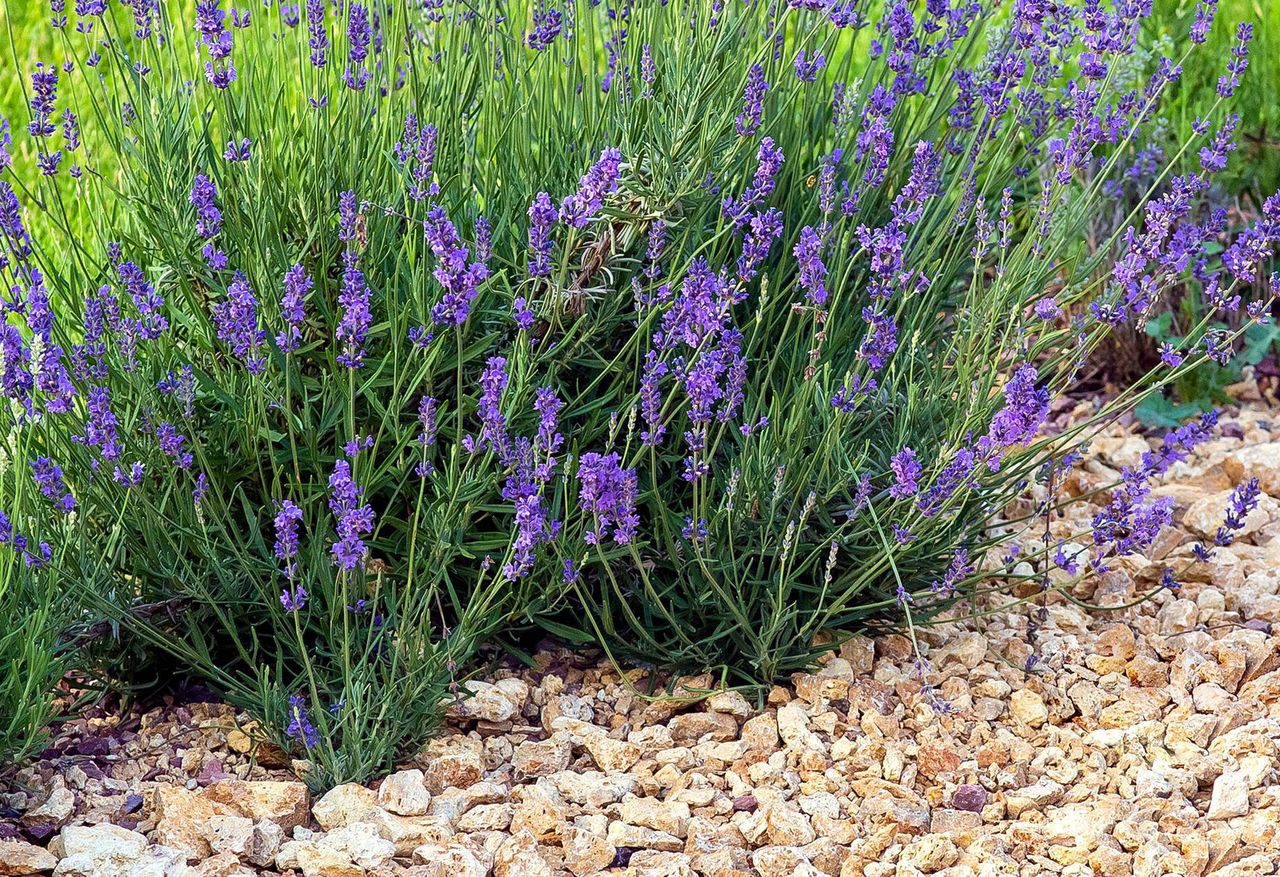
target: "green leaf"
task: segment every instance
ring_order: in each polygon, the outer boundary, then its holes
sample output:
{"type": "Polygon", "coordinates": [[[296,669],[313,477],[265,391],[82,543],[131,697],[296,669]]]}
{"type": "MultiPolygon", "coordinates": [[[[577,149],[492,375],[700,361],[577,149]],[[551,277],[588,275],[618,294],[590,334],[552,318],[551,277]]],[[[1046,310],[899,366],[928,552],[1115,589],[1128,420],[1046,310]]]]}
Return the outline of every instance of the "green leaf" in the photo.
{"type": "Polygon", "coordinates": [[[1176,403],[1162,395],[1153,394],[1142,401],[1133,411],[1143,426],[1152,427],[1175,428],[1191,417],[1204,411],[1208,407],[1195,402],[1176,403]]]}

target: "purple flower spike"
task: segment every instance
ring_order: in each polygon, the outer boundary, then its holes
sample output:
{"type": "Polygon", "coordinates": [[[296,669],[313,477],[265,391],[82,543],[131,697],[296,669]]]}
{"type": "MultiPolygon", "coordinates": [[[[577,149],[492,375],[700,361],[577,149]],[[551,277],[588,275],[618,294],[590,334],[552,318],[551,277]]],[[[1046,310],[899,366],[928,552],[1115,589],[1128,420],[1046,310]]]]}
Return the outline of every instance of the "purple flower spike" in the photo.
{"type": "MultiPolygon", "coordinates": [[[[193,455],[185,449],[186,437],[179,433],[173,425],[166,421],[160,423],[156,429],[156,434],[161,450],[174,461],[175,465],[184,470],[189,469],[193,462],[193,455]]],[[[138,470],[140,475],[140,466],[138,470]]]]}
{"type": "Polygon", "coordinates": [[[795,74],[801,82],[812,82],[816,79],[817,75],[826,65],[826,58],[821,54],[816,52],[806,58],[806,51],[801,49],[795,58],[794,67],[795,74]]]}
{"type": "Polygon", "coordinates": [[[438,407],[438,402],[434,397],[423,395],[419,401],[418,419],[422,428],[417,441],[425,447],[429,447],[435,443],[437,434],[437,423],[436,419],[438,407]]]}
{"type": "Polygon", "coordinates": [[[226,298],[213,306],[213,316],[219,339],[231,347],[235,356],[243,361],[249,374],[259,374],[265,367],[265,358],[261,352],[266,333],[259,328],[257,302],[252,289],[243,274],[237,271],[227,291],[226,298]]]}
{"type": "Polygon", "coordinates": [[[470,251],[463,245],[453,224],[442,207],[436,206],[429,211],[424,227],[426,240],[437,260],[433,275],[445,290],[443,297],[431,310],[433,323],[459,326],[464,324],[470,315],[471,307],[479,292],[479,286],[489,277],[489,268],[481,261],[469,261],[470,251]]]}
{"type": "Polygon", "coordinates": [[[589,451],[581,457],[578,473],[580,483],[579,500],[581,509],[593,518],[594,528],[588,529],[584,537],[587,544],[598,545],[608,530],[612,527],[612,538],[617,545],[630,544],[639,524],[639,518],[635,510],[637,483],[635,471],[623,468],[616,452],[605,455],[589,451]]]}
{"type": "Polygon", "coordinates": [[[358,91],[363,90],[367,84],[371,75],[363,65],[368,55],[371,33],[368,11],[364,5],[359,3],[352,3],[349,9],[347,34],[349,46],[348,59],[349,63],[344,74],[344,81],[350,89],[358,91]]]}
{"type": "Polygon", "coordinates": [[[306,16],[309,38],[308,45],[311,50],[310,61],[314,67],[319,68],[326,66],[329,41],[325,25],[325,0],[307,0],[306,7],[306,16]]]}
{"type": "Polygon", "coordinates": [[[339,364],[352,369],[361,368],[364,362],[364,343],[372,321],[370,306],[370,291],[363,274],[357,266],[355,253],[350,250],[343,254],[345,266],[342,289],[337,301],[343,314],[334,334],[343,348],[336,358],[339,364]]]}
{"type": "Polygon", "coordinates": [[[54,503],[64,514],[68,514],[74,510],[77,504],[75,498],[66,487],[63,477],[63,470],[48,457],[39,457],[31,463],[33,478],[41,493],[44,497],[54,503]]]}
{"type": "Polygon", "coordinates": [[[821,258],[822,248],[822,239],[812,227],[806,226],[801,231],[799,240],[793,250],[799,267],[799,281],[801,288],[805,290],[806,298],[816,307],[821,308],[825,305],[828,294],[825,284],[827,269],[821,258]]]}
{"type": "Polygon", "coordinates": [[[558,214],[548,193],[540,192],[535,198],[528,211],[530,220],[529,233],[529,250],[532,257],[528,263],[529,273],[533,276],[548,276],[551,270],[551,254],[553,243],[551,233],[558,219],[558,214]]]}
{"type": "MultiPolygon", "coordinates": [[[[282,562],[284,575],[291,580],[296,577],[297,569],[296,560],[299,546],[298,527],[303,517],[301,509],[290,500],[285,500],[280,506],[274,521],[276,536],[273,555],[282,562]]],[[[295,599],[296,609],[302,605],[295,599]]],[[[305,600],[305,590],[302,598],[305,600]]],[[[286,603],[286,609],[290,608],[286,603]]]]}
{"type": "Polygon", "coordinates": [[[38,62],[31,76],[32,95],[30,101],[32,120],[27,127],[31,136],[39,138],[51,136],[56,130],[53,117],[57,96],[58,74],[56,66],[38,62]]]}
{"type": "Polygon", "coordinates": [[[763,70],[759,64],[754,64],[749,71],[744,91],[741,111],[735,121],[735,131],[742,137],[752,136],[759,129],[763,114],[763,98],[769,87],[765,80],[763,70]]]}
{"type": "Polygon", "coordinates": [[[739,229],[749,221],[749,213],[772,193],[776,183],[776,178],[784,160],[784,155],[771,138],[766,137],[761,140],[757,153],[757,167],[752,184],[738,200],[727,196],[722,203],[723,212],[739,229]]]}
{"type": "Polygon", "coordinates": [[[1233,543],[1237,533],[1244,529],[1248,515],[1257,507],[1261,493],[1259,479],[1254,477],[1241,483],[1234,488],[1229,498],[1223,526],[1219,528],[1215,537],[1215,544],[1224,547],[1233,543]]]}
{"type": "Polygon", "coordinates": [[[917,459],[915,451],[909,447],[905,447],[891,459],[891,468],[895,478],[895,483],[890,487],[889,492],[894,499],[904,499],[915,495],[919,489],[917,481],[921,474],[922,469],[917,459]]]}
{"type": "Polygon", "coordinates": [[[289,706],[290,722],[286,729],[286,734],[292,739],[300,743],[308,750],[318,745],[320,738],[318,732],[309,719],[304,698],[300,695],[294,695],[289,698],[289,706]]]}
{"type": "Polygon", "coordinates": [[[343,570],[349,571],[361,566],[367,549],[361,537],[373,531],[374,515],[371,505],[361,503],[363,491],[353,480],[349,461],[338,458],[328,482],[330,491],[329,506],[334,516],[337,538],[331,546],[331,552],[335,564],[343,570]]]}
{"type": "Polygon", "coordinates": [[[621,153],[617,148],[605,148],[601,153],[596,163],[580,178],[578,191],[562,201],[559,217],[567,225],[577,228],[585,227],[589,219],[602,209],[605,195],[615,190],[620,173],[621,153]]]}
{"type": "Polygon", "coordinates": [[[298,349],[301,338],[301,332],[305,317],[305,300],[313,285],[313,281],[300,264],[295,264],[284,275],[284,292],[281,302],[281,313],[286,325],[284,330],[277,335],[276,340],[282,351],[291,352],[298,349]]]}
{"type": "Polygon", "coordinates": [[[205,67],[206,78],[215,88],[226,89],[236,78],[236,70],[229,57],[233,49],[234,39],[232,33],[225,26],[226,13],[220,7],[220,0],[198,0],[195,7],[195,28],[209,57],[205,67]]]}

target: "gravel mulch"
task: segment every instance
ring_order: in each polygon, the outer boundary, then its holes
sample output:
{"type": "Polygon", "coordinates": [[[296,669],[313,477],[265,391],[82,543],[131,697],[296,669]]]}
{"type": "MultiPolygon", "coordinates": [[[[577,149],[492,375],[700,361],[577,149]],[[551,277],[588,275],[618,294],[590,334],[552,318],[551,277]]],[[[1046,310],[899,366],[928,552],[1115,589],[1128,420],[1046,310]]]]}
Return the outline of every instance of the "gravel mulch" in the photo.
{"type": "MultiPolygon", "coordinates": [[[[535,668],[496,672],[454,711],[449,730],[400,771],[369,787],[344,785],[313,801],[294,772],[306,767],[255,739],[251,723],[224,704],[174,702],[135,716],[89,716],[69,723],[55,743],[0,801],[0,876],[53,873],[65,877],[226,877],[230,875],[536,877],[606,874],[652,877],[1002,875],[1267,875],[1280,869],[1280,638],[1271,632],[1280,622],[1280,412],[1255,400],[1222,420],[1222,433],[1156,491],[1175,499],[1177,525],[1149,553],[1075,585],[1070,595],[1086,603],[1120,607],[1157,586],[1163,566],[1191,563],[1181,586],[1131,608],[1091,612],[1054,591],[1012,607],[986,606],[916,634],[931,668],[923,686],[909,638],[899,635],[846,641],[818,670],[762,694],[763,707],[736,690],[711,692],[711,677],[682,680],[679,700],[650,700],[648,676],[555,650],[539,653],[535,668]],[[1233,485],[1258,476],[1265,494],[1236,543],[1194,563],[1190,547],[1217,532],[1233,485]]],[[[1063,489],[1084,493],[1107,483],[1152,444],[1134,430],[1118,427],[1094,444],[1100,458],[1072,472],[1063,489]]],[[[1050,524],[1054,540],[1085,532],[1094,507],[1084,504],[1050,524]]]]}

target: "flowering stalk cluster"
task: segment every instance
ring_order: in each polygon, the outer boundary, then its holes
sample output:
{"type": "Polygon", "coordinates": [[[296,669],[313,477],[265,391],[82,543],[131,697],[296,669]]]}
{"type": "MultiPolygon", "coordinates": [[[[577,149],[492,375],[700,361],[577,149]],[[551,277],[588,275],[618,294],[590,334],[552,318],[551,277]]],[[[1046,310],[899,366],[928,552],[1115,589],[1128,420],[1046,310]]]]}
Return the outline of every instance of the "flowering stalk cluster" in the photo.
{"type": "MultiPolygon", "coordinates": [[[[1166,57],[1133,74],[1143,4],[943,3],[630,4],[540,3],[495,18],[444,4],[284,4],[252,11],[203,0],[180,22],[147,14],[105,44],[81,118],[61,111],[72,70],[94,69],[91,56],[34,68],[27,125],[0,126],[0,413],[20,461],[5,473],[0,541],[15,564],[78,581],[109,611],[246,702],[327,781],[364,777],[430,729],[465,660],[499,628],[514,636],[536,624],[648,660],[769,679],[806,666],[830,629],[856,627],[896,606],[909,618],[942,611],[1022,561],[1085,576],[1151,547],[1175,511],[1153,484],[1214,430],[1212,415],[1179,428],[1121,477],[1081,538],[1022,548],[1036,522],[1076,500],[1059,487],[1093,430],[1189,367],[1230,357],[1236,333],[1207,324],[1170,343],[1153,374],[1056,438],[1045,435],[1055,400],[1071,390],[1083,359],[1120,326],[1141,328],[1175,289],[1193,289],[1232,327],[1265,319],[1280,221],[1280,196],[1265,200],[1242,230],[1214,201],[1214,181],[1233,160],[1238,125],[1225,106],[1174,151],[1144,142],[1179,66],[1166,57]],[[72,234],[58,185],[81,185],[114,208],[72,234]],[[85,144],[112,151],[121,174],[47,175],[55,153],[98,158],[85,144]],[[120,597],[191,607],[189,617],[152,622],[120,605],[120,597]],[[1038,497],[1035,521],[988,528],[1027,495],[1038,497]],[[180,53],[173,26],[196,29],[199,56],[180,53]],[[74,545],[120,546],[92,567],[74,545]],[[211,666],[210,654],[239,656],[231,667],[211,666]],[[275,75],[286,57],[300,82],[275,75]]],[[[1261,497],[1256,483],[1234,493],[1217,545],[1228,545],[1261,497]]],[[[1247,87],[1247,31],[1223,65],[1225,94],[1247,87]]],[[[1208,5],[1187,40],[1203,40],[1208,5]]]]}

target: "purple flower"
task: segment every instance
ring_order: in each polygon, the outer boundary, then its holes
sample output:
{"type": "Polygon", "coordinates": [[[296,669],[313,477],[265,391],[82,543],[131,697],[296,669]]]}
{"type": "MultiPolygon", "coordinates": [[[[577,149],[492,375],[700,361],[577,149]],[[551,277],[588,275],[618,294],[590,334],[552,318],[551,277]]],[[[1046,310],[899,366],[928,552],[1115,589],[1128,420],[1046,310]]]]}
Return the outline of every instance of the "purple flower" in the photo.
{"type": "Polygon", "coordinates": [[[821,238],[811,226],[805,226],[800,233],[800,237],[793,251],[799,267],[799,275],[798,280],[808,300],[816,307],[821,308],[825,305],[828,294],[825,284],[827,269],[821,258],[823,243],[821,238]]]}
{"type": "Polygon", "coordinates": [[[866,162],[863,180],[865,186],[877,188],[884,184],[892,156],[894,143],[894,130],[887,119],[894,105],[894,99],[878,84],[868,97],[861,125],[855,143],[854,158],[856,162],[866,162]]]}
{"type": "MultiPolygon", "coordinates": [[[[221,232],[222,214],[216,203],[217,191],[216,186],[211,179],[199,173],[195,179],[190,195],[190,201],[196,211],[196,230],[199,237],[209,240],[221,232]]],[[[206,259],[216,270],[225,267],[225,257],[209,244],[204,251],[206,259]]]]}
{"type": "Polygon", "coordinates": [[[69,513],[75,509],[77,504],[74,497],[66,487],[63,477],[63,470],[49,458],[42,456],[34,460],[31,464],[33,478],[41,493],[44,497],[54,503],[64,514],[69,513]]]}
{"type": "Polygon", "coordinates": [[[1159,351],[1162,362],[1167,366],[1171,368],[1176,368],[1181,365],[1185,358],[1182,354],[1178,352],[1175,346],[1169,342],[1165,342],[1161,344],[1159,351]]]}
{"type": "Polygon", "coordinates": [[[529,249],[532,257],[528,263],[529,273],[533,276],[548,276],[551,270],[551,253],[553,244],[551,233],[558,219],[558,214],[548,192],[539,192],[527,212],[530,220],[529,233],[529,249]]]}
{"type": "Polygon", "coordinates": [[[904,499],[915,495],[918,490],[917,480],[921,474],[922,470],[916,456],[916,452],[910,447],[905,447],[891,459],[891,469],[895,478],[895,483],[890,487],[889,492],[894,499],[904,499]]]}
{"type": "Polygon", "coordinates": [[[357,242],[357,230],[359,223],[359,204],[354,191],[345,191],[340,193],[339,208],[339,240],[350,245],[357,242]]]}
{"type": "Polygon", "coordinates": [[[826,58],[821,54],[816,52],[806,59],[806,51],[801,48],[794,61],[794,71],[798,79],[803,82],[813,82],[818,74],[826,65],[826,58]]]}
{"type": "Polygon", "coordinates": [[[596,163],[580,178],[578,190],[572,195],[566,197],[561,204],[559,217],[566,225],[577,228],[585,227],[589,219],[602,208],[605,195],[615,190],[620,173],[621,153],[617,148],[607,148],[602,150],[596,163]]]}
{"type": "Polygon", "coordinates": [[[265,338],[265,332],[259,328],[256,298],[244,275],[237,270],[227,292],[226,298],[212,307],[218,339],[231,346],[234,355],[243,361],[249,374],[259,374],[265,367],[265,358],[260,351],[265,338]]]}
{"type": "Polygon", "coordinates": [[[56,130],[53,117],[57,96],[58,74],[56,66],[37,62],[31,77],[32,94],[30,100],[30,104],[32,119],[28,126],[28,130],[31,136],[39,138],[51,136],[56,130]]]}
{"type": "Polygon", "coordinates": [[[1234,540],[1236,533],[1244,529],[1248,515],[1258,506],[1260,491],[1259,479],[1254,477],[1237,485],[1230,494],[1223,526],[1219,528],[1215,537],[1215,544],[1222,547],[1229,546],[1234,540]]]}
{"type": "Polygon", "coordinates": [[[931,584],[931,590],[935,595],[944,598],[954,594],[959,584],[974,572],[975,568],[969,558],[969,552],[963,548],[958,548],[953,554],[951,562],[946,572],[941,580],[935,581],[931,584]]]}
{"type": "Polygon", "coordinates": [[[296,613],[305,607],[309,594],[302,582],[291,582],[280,593],[279,600],[286,612],[296,613]]]}
{"type": "Polygon", "coordinates": [[[371,505],[361,503],[363,491],[353,480],[349,461],[338,458],[328,481],[330,492],[329,506],[335,518],[335,527],[337,538],[330,548],[335,564],[344,570],[350,571],[362,564],[366,548],[361,536],[373,530],[374,516],[371,505]]]}
{"type": "Polygon", "coordinates": [[[375,443],[375,438],[371,435],[362,436],[356,435],[345,444],[343,450],[347,457],[354,460],[361,451],[371,449],[375,443]]]}
{"type": "Polygon", "coordinates": [[[427,197],[433,197],[439,193],[439,185],[432,180],[432,175],[436,153],[437,129],[431,125],[419,126],[416,116],[410,113],[406,118],[403,138],[396,145],[394,152],[399,163],[408,170],[412,181],[409,191],[410,197],[417,202],[427,197]]]}
{"type": "Polygon", "coordinates": [[[143,479],[144,471],[144,465],[139,461],[135,461],[126,470],[118,466],[114,468],[113,479],[127,489],[136,487],[140,485],[143,479]]]}
{"type": "Polygon", "coordinates": [[[541,52],[549,48],[560,34],[562,25],[562,13],[554,1],[548,2],[543,1],[535,5],[532,16],[533,28],[527,33],[526,42],[530,49],[541,52]]]}
{"type": "Polygon", "coordinates": [[[359,91],[364,89],[370,77],[370,73],[362,66],[368,55],[371,33],[368,11],[364,5],[359,3],[353,3],[349,6],[347,35],[349,47],[348,58],[349,62],[344,74],[344,81],[350,89],[359,91]]]}
{"type": "Polygon", "coordinates": [[[197,0],[195,8],[195,28],[201,37],[201,42],[210,58],[205,67],[206,78],[215,88],[226,89],[236,78],[235,67],[229,59],[234,43],[233,35],[224,25],[226,14],[220,7],[220,0],[197,0]]]}
{"type": "Polygon", "coordinates": [[[563,444],[564,437],[558,430],[558,417],[565,404],[556,395],[551,387],[544,386],[537,389],[535,395],[534,408],[539,417],[539,425],[533,444],[533,450],[536,464],[534,479],[544,484],[550,480],[555,461],[554,455],[563,444]]]}
{"type": "Polygon", "coordinates": [[[276,336],[277,345],[285,352],[291,352],[298,349],[301,336],[301,331],[305,318],[305,300],[313,285],[313,281],[300,264],[295,264],[284,275],[284,292],[281,302],[281,314],[286,324],[285,329],[276,336]]]}
{"type": "Polygon", "coordinates": [[[1048,321],[1055,319],[1063,312],[1053,297],[1049,296],[1038,300],[1035,304],[1033,309],[1037,317],[1043,320],[1048,321]]]}
{"type": "Polygon", "coordinates": [[[897,325],[892,316],[879,307],[873,308],[867,307],[862,310],[862,318],[867,323],[868,329],[859,348],[858,357],[864,359],[872,370],[877,371],[883,368],[897,348],[897,325]]]}
{"type": "Polygon", "coordinates": [[[110,390],[105,386],[94,386],[89,391],[86,404],[87,412],[84,434],[72,439],[92,448],[97,448],[104,459],[113,460],[119,457],[120,451],[118,440],[118,420],[112,411],[110,405],[110,390]]]}
{"type": "Polygon", "coordinates": [[[1218,411],[1207,412],[1200,417],[1166,433],[1162,440],[1161,449],[1145,451],[1142,456],[1139,470],[1132,478],[1144,481],[1154,475],[1164,474],[1176,463],[1186,460],[1194,448],[1210,438],[1218,420],[1218,411]]]}
{"type": "Polygon", "coordinates": [[[436,420],[438,407],[438,401],[431,396],[423,395],[419,400],[418,417],[421,427],[417,441],[426,448],[435,443],[437,434],[437,424],[436,420]]]}
{"type": "Polygon", "coordinates": [[[63,148],[69,153],[75,152],[80,147],[80,130],[76,114],[69,110],[65,110],[62,115],[63,148]]]}
{"type": "Polygon", "coordinates": [[[468,451],[473,453],[485,450],[493,451],[503,462],[510,456],[510,441],[507,434],[506,421],[500,406],[502,395],[508,383],[507,362],[503,357],[495,356],[489,358],[481,378],[481,394],[477,404],[477,413],[481,421],[481,429],[477,438],[468,437],[465,442],[468,451]]]}
{"type": "Polygon", "coordinates": [[[763,112],[763,98],[769,87],[765,80],[763,70],[759,64],[753,64],[748,72],[746,85],[744,91],[741,111],[735,121],[735,130],[740,136],[747,137],[754,135],[761,124],[763,112]]]}
{"type": "Polygon", "coordinates": [[[683,525],[681,530],[681,534],[684,539],[696,545],[705,544],[709,533],[709,528],[705,518],[699,518],[696,523],[691,516],[685,516],[683,525]]]}
{"type": "Polygon", "coordinates": [[[776,146],[771,137],[763,138],[757,151],[757,167],[752,184],[738,199],[726,197],[722,204],[723,213],[734,222],[735,226],[740,227],[749,221],[749,212],[766,199],[772,192],[776,184],[776,178],[784,160],[783,153],[776,146]]]}
{"type": "Polygon", "coordinates": [[[1023,365],[1017,369],[1004,388],[1004,405],[993,417],[987,436],[987,447],[997,455],[1008,449],[1029,443],[1033,440],[1046,419],[1049,409],[1049,395],[1047,390],[1035,388],[1039,373],[1033,365],[1023,365]]]}
{"type": "Polygon", "coordinates": [[[641,433],[641,440],[646,446],[655,447],[661,443],[666,433],[666,425],[661,422],[663,399],[661,391],[662,378],[668,373],[669,367],[661,360],[657,351],[652,349],[647,352],[641,380],[640,397],[640,413],[645,426],[641,433]]]}
{"type": "Polygon", "coordinates": [[[289,709],[290,721],[286,729],[286,734],[292,739],[300,743],[308,750],[315,747],[319,742],[320,738],[318,732],[309,719],[304,698],[300,695],[292,695],[289,699],[289,709]]]}
{"type": "Polygon", "coordinates": [[[1066,544],[1063,540],[1059,540],[1053,558],[1053,562],[1055,566],[1061,569],[1069,575],[1076,575],[1079,571],[1079,565],[1076,561],[1074,556],[1068,556],[1066,552],[1066,544]]]}
{"type": "Polygon", "coordinates": [[[194,414],[195,390],[195,379],[192,365],[185,364],[177,374],[170,370],[167,376],[156,383],[156,387],[165,395],[175,394],[182,404],[184,417],[191,418],[194,414]]]}
{"type": "Polygon", "coordinates": [[[1217,92],[1220,97],[1226,99],[1232,96],[1239,85],[1241,76],[1248,65],[1249,44],[1253,36],[1253,25],[1247,22],[1240,22],[1237,27],[1236,39],[1237,43],[1230,51],[1231,57],[1227,64],[1226,73],[1218,79],[1217,92]]]}
{"type": "MultiPolygon", "coordinates": [[[[297,571],[297,559],[299,545],[298,526],[304,516],[301,509],[290,500],[284,500],[280,505],[274,521],[276,536],[274,547],[274,556],[282,562],[284,575],[291,580],[295,578],[297,571]]],[[[305,599],[305,590],[300,603],[296,598],[292,601],[295,605],[291,608],[285,601],[285,594],[280,597],[286,608],[292,611],[302,606],[305,599]]]]}
{"type": "Polygon", "coordinates": [[[10,151],[12,148],[12,136],[8,119],[0,118],[0,172],[6,169],[12,164],[13,158],[10,151]]]}
{"type": "Polygon", "coordinates": [[[474,225],[476,260],[487,263],[492,255],[492,226],[484,216],[477,216],[474,225]]]}
{"type": "Polygon", "coordinates": [[[470,253],[467,247],[462,244],[455,228],[442,207],[436,206],[429,211],[424,226],[426,240],[437,260],[433,275],[445,290],[442,300],[434,305],[431,312],[433,322],[439,325],[463,325],[469,317],[471,306],[478,294],[479,285],[490,276],[488,267],[481,261],[468,261],[470,253]]]}
{"type": "Polygon", "coordinates": [[[1197,0],[1195,17],[1189,33],[1189,38],[1193,44],[1202,44],[1206,42],[1208,34],[1211,28],[1218,3],[1218,0],[1197,0]]]}
{"type": "Polygon", "coordinates": [[[746,232],[744,236],[742,253],[738,261],[738,279],[745,283],[755,276],[767,256],[773,242],[783,233],[783,216],[781,211],[776,208],[770,208],[751,215],[746,227],[746,232]]]}
{"type": "Polygon", "coordinates": [[[185,449],[186,438],[176,430],[174,426],[165,420],[159,424],[155,431],[161,450],[174,461],[175,465],[184,470],[189,469],[193,462],[193,455],[185,449]]]}
{"type": "Polygon", "coordinates": [[[657,279],[662,273],[660,261],[666,246],[666,224],[660,217],[651,223],[648,231],[644,275],[651,280],[657,279]]]}
{"type": "Polygon", "coordinates": [[[656,67],[650,45],[646,43],[642,47],[640,74],[642,84],[641,99],[652,99],[654,95],[653,87],[656,81],[656,67]]]}
{"type": "Polygon", "coordinates": [[[307,0],[306,7],[306,17],[308,28],[309,40],[308,45],[311,50],[310,59],[313,66],[317,68],[323,68],[327,62],[327,51],[329,47],[329,40],[325,25],[325,0],[307,0]]]}
{"type": "Polygon", "coordinates": [[[838,388],[831,398],[831,405],[843,412],[848,413],[856,409],[864,401],[877,391],[878,387],[877,381],[873,378],[863,379],[861,375],[854,375],[850,381],[838,388]]]}
{"type": "Polygon", "coordinates": [[[356,254],[349,250],[343,256],[345,266],[342,288],[338,298],[338,303],[341,309],[341,317],[334,335],[343,348],[336,358],[339,364],[352,369],[360,368],[364,361],[365,351],[363,346],[372,321],[370,306],[370,291],[363,274],[356,265],[356,254]]]}
{"type": "Polygon", "coordinates": [[[512,309],[513,319],[520,331],[527,332],[532,329],[535,323],[535,319],[532,312],[529,308],[526,299],[522,296],[518,296],[513,300],[512,309]]]}
{"type": "Polygon", "coordinates": [[[635,510],[637,482],[635,471],[620,466],[619,455],[615,452],[605,455],[593,452],[582,454],[578,467],[580,509],[593,517],[594,528],[589,528],[584,537],[587,544],[598,545],[611,527],[614,542],[620,546],[630,543],[640,522],[635,510]]]}
{"type": "Polygon", "coordinates": [[[251,153],[252,141],[246,137],[241,139],[238,144],[234,139],[228,141],[223,154],[224,160],[235,163],[242,162],[247,162],[251,157],[251,153]]]}

